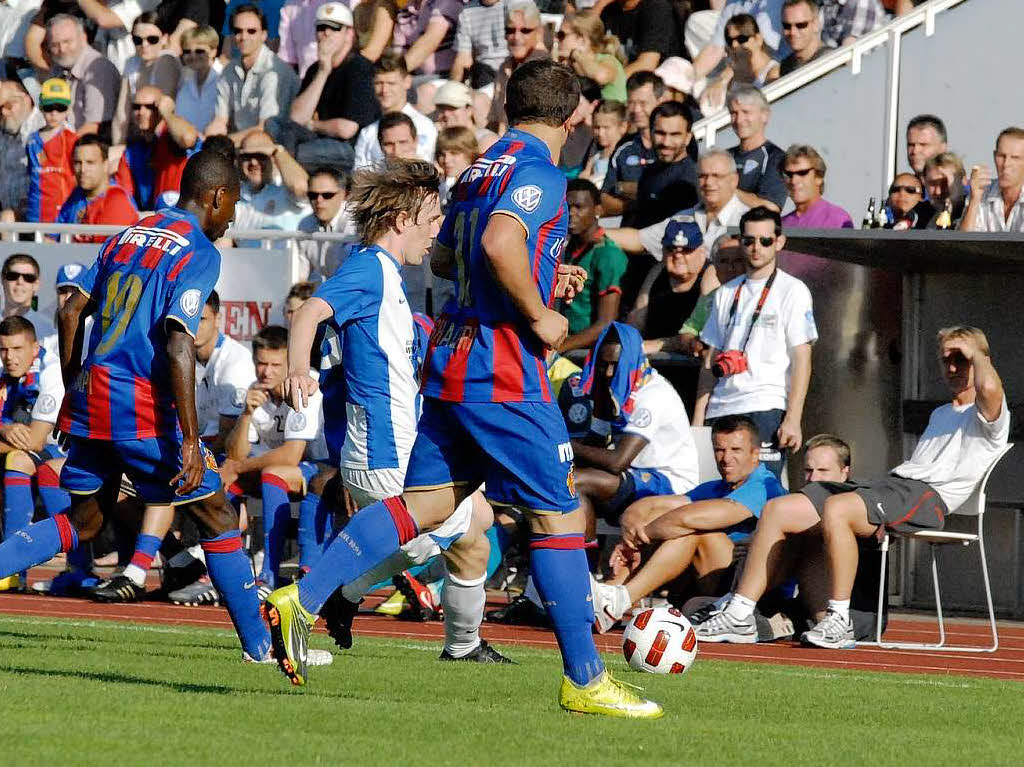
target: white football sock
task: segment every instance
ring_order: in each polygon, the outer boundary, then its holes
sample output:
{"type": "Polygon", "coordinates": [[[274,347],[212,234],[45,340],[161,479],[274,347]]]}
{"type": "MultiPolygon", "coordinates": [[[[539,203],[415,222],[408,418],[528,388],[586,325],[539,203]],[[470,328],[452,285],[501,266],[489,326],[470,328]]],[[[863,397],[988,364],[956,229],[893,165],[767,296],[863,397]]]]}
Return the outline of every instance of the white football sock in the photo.
{"type": "Polygon", "coordinates": [[[830,599],[828,602],[828,609],[836,613],[846,621],[849,622],[850,618],[849,614],[850,606],[850,600],[838,600],[830,599]]]}
{"type": "Polygon", "coordinates": [[[740,594],[736,593],[731,598],[725,608],[724,612],[734,619],[741,620],[747,620],[753,613],[756,602],[740,594]]]}
{"type": "Polygon", "coordinates": [[[400,549],[393,553],[383,561],[352,582],[343,586],[342,591],[343,596],[351,602],[358,602],[374,585],[408,569],[412,561],[406,553],[400,549]]]}
{"type": "Polygon", "coordinates": [[[146,572],[138,566],[133,564],[129,564],[124,569],[122,574],[129,579],[136,585],[143,588],[145,584],[146,572]]]}
{"type": "Polygon", "coordinates": [[[464,657],[477,648],[480,644],[479,629],[483,616],[486,598],[484,586],[486,574],[471,580],[463,580],[449,573],[445,577],[445,583],[441,598],[444,611],[445,639],[445,651],[454,658],[464,657]]]}

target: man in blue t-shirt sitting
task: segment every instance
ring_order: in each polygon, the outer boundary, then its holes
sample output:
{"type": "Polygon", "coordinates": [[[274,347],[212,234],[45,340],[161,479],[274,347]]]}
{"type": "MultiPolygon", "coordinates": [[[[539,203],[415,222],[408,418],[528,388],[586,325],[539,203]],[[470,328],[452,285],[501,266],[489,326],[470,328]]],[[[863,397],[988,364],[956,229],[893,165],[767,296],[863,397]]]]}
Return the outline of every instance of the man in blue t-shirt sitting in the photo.
{"type": "Polygon", "coordinates": [[[746,415],[730,415],[717,420],[712,429],[712,441],[717,467],[722,478],[701,484],[682,496],[655,496],[643,499],[628,508],[621,519],[623,539],[612,555],[612,564],[631,566],[638,562],[640,546],[660,542],[643,565],[621,585],[592,583],[595,623],[601,634],[611,629],[636,602],[683,573],[692,565],[701,579],[728,568],[732,564],[734,544],[749,540],[766,501],[787,493],[776,477],[759,462],[760,440],[756,424],[746,415]]]}

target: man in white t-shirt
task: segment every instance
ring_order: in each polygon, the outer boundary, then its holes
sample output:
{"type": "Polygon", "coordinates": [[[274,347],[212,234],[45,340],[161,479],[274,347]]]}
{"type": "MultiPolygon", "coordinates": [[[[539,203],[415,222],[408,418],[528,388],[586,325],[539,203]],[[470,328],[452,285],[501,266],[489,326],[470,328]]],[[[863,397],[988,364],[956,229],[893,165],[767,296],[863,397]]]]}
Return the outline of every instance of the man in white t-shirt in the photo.
{"type": "Polygon", "coordinates": [[[873,482],[811,482],[799,493],[779,498],[766,507],[752,539],[739,584],[725,605],[696,627],[701,641],[755,642],[757,634],[751,610],[772,576],[772,553],[787,537],[817,530],[823,535],[829,568],[831,593],[825,617],[801,637],[803,643],[829,649],[854,648],[854,631],[848,610],[859,558],[857,539],[875,536],[888,529],[900,532],[943,529],[946,516],[965,502],[1008,439],[1010,418],[1002,382],[992,363],[987,339],[981,329],[956,325],[938,331],[938,356],[944,377],[952,395],[952,402],[933,410],[925,430],[909,459],[893,469],[887,478],[873,482]]]}
{"type": "Polygon", "coordinates": [[[747,261],[745,274],[728,282],[715,293],[713,305],[700,337],[708,349],[698,383],[693,423],[712,425],[715,418],[745,413],[757,424],[761,434],[761,460],[776,476],[781,476],[785,449],[798,450],[802,444],[801,419],[811,372],[811,346],[818,336],[814,320],[810,292],[802,282],[778,268],[776,258],[785,245],[779,213],[759,205],[740,218],[741,241],[747,261]]]}
{"type": "Polygon", "coordinates": [[[283,397],[283,386],[287,373],[287,353],[288,331],[280,326],[266,326],[254,338],[252,355],[257,379],[245,393],[244,406],[226,441],[226,458],[219,470],[230,501],[242,496],[261,497],[263,505],[264,547],[263,567],[256,579],[259,588],[267,593],[279,583],[281,557],[285,534],[291,518],[290,497],[301,498],[306,494],[307,486],[319,473],[328,456],[323,427],[322,394],[319,390],[309,396],[306,406],[295,411],[283,397]]]}
{"type": "MultiPolygon", "coordinates": [[[[402,56],[394,53],[386,53],[375,63],[373,86],[382,113],[401,112],[412,120],[416,130],[416,154],[419,159],[433,163],[437,130],[432,120],[408,103],[407,97],[412,81],[402,56]]],[[[358,170],[381,162],[385,158],[378,137],[379,120],[362,128],[356,141],[354,168],[358,170]]]]}
{"type": "Polygon", "coordinates": [[[651,367],[643,353],[640,332],[624,323],[613,322],[600,334],[583,370],[581,387],[594,403],[589,435],[583,440],[572,440],[575,463],[575,487],[591,531],[597,515],[616,525],[622,511],[635,500],[649,496],[682,494],[694,487],[699,480],[698,457],[685,407],[673,387],[651,367]]]}
{"type": "Polygon", "coordinates": [[[224,441],[243,409],[248,388],[257,379],[251,353],[244,345],[219,331],[221,320],[219,294],[214,289],[206,302],[194,341],[196,349],[196,406],[202,441],[216,454],[223,451],[224,441]]]}

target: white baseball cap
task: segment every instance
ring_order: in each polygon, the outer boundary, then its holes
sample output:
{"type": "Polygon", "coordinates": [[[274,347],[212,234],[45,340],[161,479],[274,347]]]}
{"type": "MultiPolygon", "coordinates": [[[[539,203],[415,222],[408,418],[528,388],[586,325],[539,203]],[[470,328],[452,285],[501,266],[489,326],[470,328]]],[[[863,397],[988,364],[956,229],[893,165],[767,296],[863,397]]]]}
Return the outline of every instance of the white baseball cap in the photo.
{"type": "Polygon", "coordinates": [[[435,106],[447,106],[455,108],[461,108],[466,107],[472,104],[472,94],[470,88],[463,83],[449,80],[444,83],[436,92],[434,99],[435,106]]]}
{"type": "Polygon", "coordinates": [[[668,57],[653,72],[662,79],[665,85],[677,91],[688,94],[692,93],[693,87],[696,79],[694,68],[690,62],[680,57],[668,57]]]}
{"type": "Polygon", "coordinates": [[[336,2],[326,2],[317,9],[315,20],[316,25],[325,24],[331,26],[337,29],[354,26],[353,16],[351,11],[346,5],[336,2]]]}

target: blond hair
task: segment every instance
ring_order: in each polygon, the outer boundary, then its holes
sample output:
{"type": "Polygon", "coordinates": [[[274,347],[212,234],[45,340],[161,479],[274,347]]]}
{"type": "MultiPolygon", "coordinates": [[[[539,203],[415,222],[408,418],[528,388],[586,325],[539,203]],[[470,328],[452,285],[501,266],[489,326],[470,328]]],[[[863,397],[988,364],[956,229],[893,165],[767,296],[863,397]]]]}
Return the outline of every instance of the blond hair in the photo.
{"type": "Polygon", "coordinates": [[[937,332],[937,342],[940,348],[942,344],[952,340],[961,339],[969,339],[974,341],[980,351],[987,356],[991,356],[989,343],[983,331],[977,327],[960,325],[944,327],[937,332]]]}
{"type": "Polygon", "coordinates": [[[440,177],[438,171],[433,164],[419,160],[391,159],[381,165],[358,171],[353,176],[348,201],[357,230],[364,242],[374,243],[395,227],[398,216],[403,213],[416,220],[425,202],[439,193],[440,177]]]}
{"type": "Polygon", "coordinates": [[[836,453],[840,467],[849,468],[851,465],[851,450],[849,445],[843,440],[835,435],[827,433],[822,433],[812,437],[805,443],[805,455],[813,449],[820,448],[830,448],[836,453]]]}
{"type": "Polygon", "coordinates": [[[462,154],[468,157],[471,163],[480,154],[479,143],[473,130],[463,126],[446,127],[438,133],[435,146],[435,157],[439,159],[443,152],[453,152],[462,154]]]}
{"type": "Polygon", "coordinates": [[[186,29],[181,36],[181,45],[184,47],[192,43],[207,46],[216,54],[220,41],[217,31],[211,26],[205,25],[186,29]]]}
{"type": "Polygon", "coordinates": [[[596,53],[603,53],[614,56],[624,63],[625,57],[622,44],[615,35],[607,31],[603,22],[597,14],[586,12],[581,13],[569,13],[564,16],[561,27],[569,27],[578,35],[589,42],[591,49],[596,53]]]}

